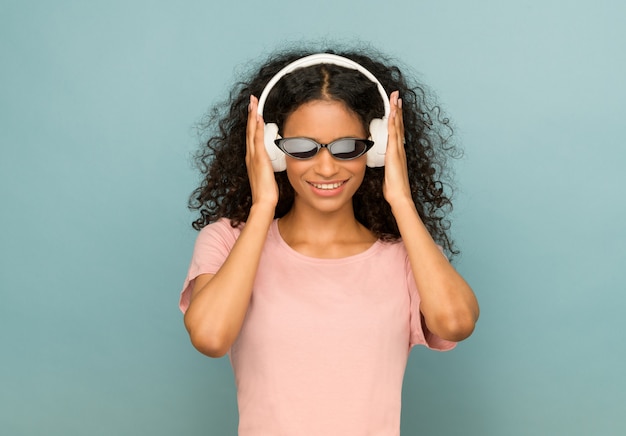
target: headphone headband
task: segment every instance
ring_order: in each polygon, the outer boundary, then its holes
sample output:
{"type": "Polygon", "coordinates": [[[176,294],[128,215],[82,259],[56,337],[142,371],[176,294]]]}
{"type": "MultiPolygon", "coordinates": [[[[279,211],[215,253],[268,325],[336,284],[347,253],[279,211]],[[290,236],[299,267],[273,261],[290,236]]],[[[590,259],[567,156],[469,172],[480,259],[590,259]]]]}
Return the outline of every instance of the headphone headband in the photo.
{"type": "Polygon", "coordinates": [[[344,57],[327,53],[318,53],[301,58],[289,64],[283,68],[268,82],[259,98],[258,107],[258,114],[263,116],[263,111],[266,100],[270,92],[276,84],[281,78],[295,70],[318,64],[332,64],[351,69],[357,70],[363,74],[377,85],[378,90],[382,98],[384,106],[384,119],[388,119],[390,112],[390,108],[389,99],[383,86],[371,72],[356,62],[344,57]]]}
{"type": "MultiPolygon", "coordinates": [[[[382,85],[372,73],[356,62],[344,57],[327,53],[318,53],[301,58],[283,67],[267,84],[263,90],[259,99],[257,113],[262,116],[265,103],[270,92],[279,80],[287,74],[295,70],[319,64],[331,64],[358,71],[376,84],[384,106],[384,117],[371,120],[369,128],[370,137],[374,141],[374,145],[367,153],[367,167],[379,167],[384,166],[384,160],[387,142],[387,124],[390,113],[390,105],[388,96],[382,85]]],[[[274,122],[265,124],[264,138],[265,146],[275,171],[282,171],[286,169],[285,154],[275,146],[274,140],[280,138],[278,134],[278,127],[274,122]]]]}

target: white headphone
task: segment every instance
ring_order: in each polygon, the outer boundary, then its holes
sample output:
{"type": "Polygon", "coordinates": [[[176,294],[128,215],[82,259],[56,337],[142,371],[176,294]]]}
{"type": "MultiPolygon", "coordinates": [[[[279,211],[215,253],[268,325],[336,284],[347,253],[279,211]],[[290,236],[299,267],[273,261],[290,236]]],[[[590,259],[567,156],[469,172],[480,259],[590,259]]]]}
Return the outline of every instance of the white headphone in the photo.
{"type": "MultiPolygon", "coordinates": [[[[270,92],[278,81],[287,74],[297,69],[319,64],[332,64],[359,71],[376,84],[384,105],[384,117],[371,120],[369,128],[370,132],[370,138],[375,144],[367,153],[367,167],[379,167],[384,166],[384,160],[387,143],[388,131],[388,120],[390,112],[389,99],[383,87],[373,74],[356,62],[341,56],[325,53],[320,53],[301,58],[289,64],[279,71],[268,83],[260,95],[258,106],[258,114],[262,116],[265,102],[270,92]]],[[[275,172],[284,171],[286,167],[285,154],[275,145],[274,140],[281,138],[278,134],[278,126],[274,123],[266,123],[264,131],[264,138],[265,146],[275,172]]]]}

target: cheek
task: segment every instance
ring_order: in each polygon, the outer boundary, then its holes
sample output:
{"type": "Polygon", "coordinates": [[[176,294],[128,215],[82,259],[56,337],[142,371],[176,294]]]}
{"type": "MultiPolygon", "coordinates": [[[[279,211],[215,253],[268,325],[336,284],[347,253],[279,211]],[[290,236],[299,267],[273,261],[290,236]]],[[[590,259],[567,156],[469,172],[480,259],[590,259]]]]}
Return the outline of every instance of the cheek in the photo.
{"type": "MultiPolygon", "coordinates": [[[[301,182],[302,177],[306,174],[315,171],[311,168],[314,164],[313,160],[298,160],[287,157],[286,160],[286,172],[288,180],[292,187],[296,188],[301,182]]],[[[353,178],[357,179],[359,186],[362,182],[366,171],[366,156],[363,156],[355,160],[349,161],[342,161],[341,165],[343,168],[342,172],[344,171],[352,175],[353,178]]]]}
{"type": "Polygon", "coordinates": [[[366,158],[367,157],[363,156],[354,161],[350,161],[349,164],[349,169],[354,175],[362,180],[364,177],[366,169],[366,158]]]}
{"type": "Polygon", "coordinates": [[[306,164],[305,166],[306,161],[300,161],[292,159],[286,157],[286,172],[288,180],[292,187],[297,186],[297,181],[300,177],[306,170],[306,164]]]}

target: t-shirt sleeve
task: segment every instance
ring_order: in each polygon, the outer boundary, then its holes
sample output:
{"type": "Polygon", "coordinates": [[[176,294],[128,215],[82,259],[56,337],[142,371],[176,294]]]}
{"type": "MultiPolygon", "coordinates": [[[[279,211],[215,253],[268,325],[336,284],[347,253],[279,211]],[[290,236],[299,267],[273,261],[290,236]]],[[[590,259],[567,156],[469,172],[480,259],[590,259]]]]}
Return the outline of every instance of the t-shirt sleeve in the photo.
{"type": "Polygon", "coordinates": [[[201,274],[216,274],[228,256],[240,232],[240,228],[233,228],[228,219],[221,219],[205,227],[200,232],[196,240],[190,265],[180,296],[179,305],[180,310],[185,313],[189,305],[194,281],[201,274]]]}
{"type": "Polygon", "coordinates": [[[449,341],[441,338],[430,331],[427,327],[420,310],[420,297],[409,261],[407,256],[406,261],[407,278],[410,300],[410,347],[417,345],[423,345],[433,350],[444,351],[450,350],[456,346],[456,342],[449,341]]]}

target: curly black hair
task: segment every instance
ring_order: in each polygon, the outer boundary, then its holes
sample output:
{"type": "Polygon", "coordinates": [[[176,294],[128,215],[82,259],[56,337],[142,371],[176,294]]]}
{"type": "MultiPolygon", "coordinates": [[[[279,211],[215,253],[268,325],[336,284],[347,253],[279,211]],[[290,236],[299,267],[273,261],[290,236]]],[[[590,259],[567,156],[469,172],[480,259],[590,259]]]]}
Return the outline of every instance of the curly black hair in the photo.
{"type": "MultiPolygon", "coordinates": [[[[195,155],[195,161],[204,178],[189,198],[189,208],[201,214],[192,224],[196,231],[221,218],[229,218],[234,227],[246,221],[252,204],[251,192],[244,159],[246,152],[246,128],[250,95],[259,96],[271,78],[288,64],[302,57],[318,52],[333,53],[355,61],[371,72],[380,82],[388,94],[397,89],[403,101],[402,107],[406,142],[405,146],[412,196],[419,215],[433,238],[450,257],[458,253],[449,232],[451,223],[447,217],[452,208],[452,172],[448,165],[449,157],[459,157],[459,149],[451,142],[452,128],[426,87],[403,75],[398,65],[371,48],[344,50],[329,50],[291,49],[271,54],[261,66],[251,71],[248,76],[235,84],[226,103],[215,105],[201,125],[201,130],[209,133],[209,137],[195,155]]],[[[280,131],[286,118],[301,105],[310,101],[329,99],[342,102],[359,116],[367,132],[371,119],[383,117],[384,110],[380,95],[375,84],[358,71],[331,64],[320,64],[299,69],[283,77],[271,91],[265,104],[264,121],[278,124],[280,131]]],[[[382,187],[385,167],[373,168],[367,167],[362,184],[353,197],[353,205],[356,218],[379,238],[393,241],[401,237],[389,204],[384,200],[382,187]]],[[[284,216],[290,209],[294,200],[294,192],[284,171],[275,173],[279,191],[279,199],[275,212],[276,219],[284,216]]]]}

